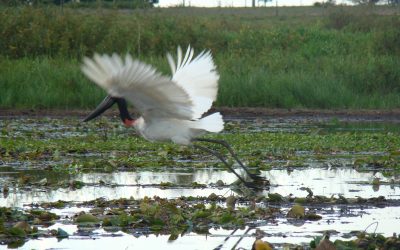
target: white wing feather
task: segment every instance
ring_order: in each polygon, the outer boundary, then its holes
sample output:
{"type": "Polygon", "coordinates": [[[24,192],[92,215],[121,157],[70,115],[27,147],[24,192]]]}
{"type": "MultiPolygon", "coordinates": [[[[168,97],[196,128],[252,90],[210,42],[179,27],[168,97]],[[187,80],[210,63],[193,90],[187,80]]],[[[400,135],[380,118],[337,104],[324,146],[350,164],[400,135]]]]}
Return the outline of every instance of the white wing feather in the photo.
{"type": "Polygon", "coordinates": [[[84,63],[82,66],[82,70],[87,77],[104,89],[112,96],[119,97],[123,97],[135,106],[145,119],[149,120],[155,117],[159,118],[164,117],[183,119],[192,119],[193,115],[193,102],[184,88],[178,85],[169,78],[161,75],[151,66],[137,60],[133,60],[131,56],[127,55],[124,61],[118,55],[114,54],[112,56],[96,54],[92,59],[88,58],[84,58],[84,63]]]}
{"type": "Polygon", "coordinates": [[[182,58],[182,51],[180,47],[178,47],[177,56],[177,63],[175,64],[173,57],[169,54],[166,55],[172,72],[172,79],[176,84],[184,89],[188,94],[193,104],[192,109],[193,112],[192,119],[198,119],[211,108],[213,101],[215,101],[217,96],[219,75],[216,70],[211,53],[208,51],[204,51],[192,60],[194,52],[193,49],[189,46],[183,59],[182,58]]]}

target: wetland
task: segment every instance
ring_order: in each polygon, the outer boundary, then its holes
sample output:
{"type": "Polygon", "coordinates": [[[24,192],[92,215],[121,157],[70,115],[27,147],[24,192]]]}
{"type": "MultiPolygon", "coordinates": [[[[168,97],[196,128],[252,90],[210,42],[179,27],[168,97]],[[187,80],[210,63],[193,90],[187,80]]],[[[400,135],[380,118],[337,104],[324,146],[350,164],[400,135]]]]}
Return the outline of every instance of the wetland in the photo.
{"type": "Polygon", "coordinates": [[[92,123],[82,123],[79,116],[49,116],[9,115],[0,117],[0,243],[6,248],[35,249],[62,248],[67,249],[131,249],[144,247],[171,249],[250,249],[257,238],[270,243],[275,249],[292,248],[315,248],[326,234],[339,250],[375,247],[394,250],[400,246],[399,232],[400,212],[400,120],[395,117],[364,116],[312,115],[273,116],[228,114],[226,118],[225,132],[208,137],[227,140],[248,167],[270,181],[270,185],[261,187],[257,192],[242,186],[234,175],[227,170],[214,158],[192,148],[166,143],[150,143],[138,137],[133,130],[123,127],[115,116],[101,118],[92,123]]]}

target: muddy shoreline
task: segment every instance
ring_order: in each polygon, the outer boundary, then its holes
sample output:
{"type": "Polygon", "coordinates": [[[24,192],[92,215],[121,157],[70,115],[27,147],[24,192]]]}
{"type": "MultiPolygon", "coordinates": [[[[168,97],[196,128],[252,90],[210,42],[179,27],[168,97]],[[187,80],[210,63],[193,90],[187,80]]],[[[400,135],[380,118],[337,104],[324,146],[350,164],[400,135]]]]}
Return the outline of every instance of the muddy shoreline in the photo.
{"type": "MultiPolygon", "coordinates": [[[[261,108],[243,107],[238,108],[222,107],[218,108],[213,108],[209,113],[219,111],[227,118],[266,118],[281,119],[285,120],[289,119],[300,120],[321,120],[338,119],[342,121],[383,121],[387,122],[400,123],[400,109],[384,110],[358,110],[336,109],[332,110],[312,109],[277,109],[261,108]]],[[[51,109],[0,109],[0,118],[21,117],[31,118],[50,117],[58,118],[63,117],[84,117],[92,110],[80,109],[67,110],[51,109]]],[[[110,117],[118,115],[117,109],[107,111],[105,115],[110,117]]],[[[131,112],[136,116],[139,115],[131,108],[131,112]]]]}

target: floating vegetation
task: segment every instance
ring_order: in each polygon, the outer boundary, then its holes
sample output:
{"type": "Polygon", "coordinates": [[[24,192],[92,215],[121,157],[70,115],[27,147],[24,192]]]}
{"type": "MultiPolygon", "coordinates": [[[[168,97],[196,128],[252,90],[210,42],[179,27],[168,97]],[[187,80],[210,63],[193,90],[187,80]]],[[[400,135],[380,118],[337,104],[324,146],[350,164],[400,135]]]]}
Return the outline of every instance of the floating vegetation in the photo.
{"type": "MultiPolygon", "coordinates": [[[[109,172],[122,169],[129,170],[148,168],[159,169],[167,166],[182,167],[223,167],[215,159],[199,151],[189,148],[167,143],[154,143],[148,142],[134,135],[131,130],[127,130],[119,125],[118,121],[112,122],[105,118],[99,122],[83,125],[71,119],[63,119],[61,123],[58,119],[32,120],[33,124],[13,122],[0,119],[0,127],[4,125],[8,133],[0,137],[0,155],[3,162],[24,166],[32,166],[39,165],[57,171],[66,171],[72,173],[84,172],[90,170],[109,172]],[[42,124],[46,122],[50,129],[42,131],[35,123],[42,124]],[[59,136],[60,130],[63,131],[64,136],[59,136]],[[111,128],[104,137],[104,133],[111,128]]],[[[214,135],[215,138],[223,138],[233,145],[238,154],[251,167],[267,170],[273,167],[281,166],[285,167],[308,166],[311,159],[326,161],[329,166],[337,164],[331,159],[350,159],[348,165],[361,170],[368,168],[387,168],[386,174],[398,173],[400,168],[399,164],[400,158],[400,137],[397,131],[343,130],[329,131],[322,128],[316,129],[311,127],[306,133],[260,131],[256,133],[236,133],[238,128],[230,126],[230,131],[222,135],[214,135]]]]}
{"type": "MultiPolygon", "coordinates": [[[[180,235],[192,232],[200,234],[209,234],[209,230],[221,227],[228,230],[265,225],[280,218],[287,218],[289,224],[294,219],[298,221],[310,221],[321,220],[324,215],[319,215],[314,212],[315,207],[322,207],[326,204],[333,205],[361,204],[365,206],[379,206],[398,203],[398,201],[386,201],[384,197],[376,199],[347,199],[343,197],[337,199],[326,197],[303,198],[284,197],[279,201],[262,196],[250,198],[227,196],[229,197],[214,196],[210,197],[184,197],[173,199],[163,199],[158,197],[139,199],[117,199],[113,200],[99,199],[79,203],[73,202],[60,201],[53,203],[43,203],[35,206],[43,208],[24,211],[17,209],[1,207],[0,212],[1,223],[0,228],[0,239],[2,243],[10,246],[14,244],[22,245],[27,239],[55,237],[60,239],[70,237],[68,233],[61,228],[55,229],[44,229],[62,219],[63,224],[73,224],[90,234],[97,228],[101,228],[107,232],[114,232],[120,230],[130,234],[136,232],[157,233],[155,234],[171,235],[170,240],[175,239],[180,235]],[[69,206],[90,207],[90,212],[79,212],[72,216],[63,218],[45,210],[55,208],[63,208],[69,206]],[[294,200],[309,199],[306,206],[295,204],[294,200]]],[[[377,234],[367,234],[360,229],[355,240],[347,241],[338,240],[332,243],[336,246],[358,247],[365,246],[390,247],[384,249],[396,249],[400,241],[396,235],[387,238],[377,234]]],[[[316,238],[309,244],[313,248],[322,243],[320,238],[316,238]]]]}
{"type": "Polygon", "coordinates": [[[332,242],[327,238],[318,237],[309,243],[312,249],[316,248],[317,249],[367,249],[400,249],[400,237],[395,234],[390,237],[385,237],[381,235],[377,234],[368,234],[364,232],[360,232],[357,236],[355,240],[346,241],[340,240],[336,240],[332,242]]]}
{"type": "MultiPolygon", "coordinates": [[[[119,125],[119,121],[104,118],[92,124],[81,124],[75,119],[28,119],[24,122],[8,119],[0,119],[0,166],[2,170],[0,208],[0,242],[11,248],[26,244],[27,248],[35,249],[34,239],[75,239],[81,237],[97,238],[157,235],[159,241],[172,242],[186,235],[225,237],[240,231],[239,235],[248,249],[253,245],[266,248],[283,248],[283,242],[296,242],[289,247],[301,247],[334,246],[338,249],[372,248],[397,249],[400,240],[389,222],[397,216],[400,205],[399,186],[400,138],[398,130],[382,128],[378,130],[348,129],[333,129],[341,123],[336,120],[326,127],[313,123],[291,125],[283,122],[269,124],[263,120],[252,122],[241,120],[227,121],[228,130],[224,134],[212,136],[228,140],[252,171],[259,169],[261,174],[271,181],[271,185],[258,192],[253,191],[237,184],[235,176],[227,171],[212,157],[189,147],[147,142],[135,136],[134,132],[119,125]],[[378,231],[384,236],[367,229],[363,222],[369,220],[382,221],[378,231]],[[301,230],[305,236],[300,239],[294,234],[301,230]]],[[[61,242],[53,247],[64,247],[61,242]]]]}
{"type": "Polygon", "coordinates": [[[54,234],[48,230],[39,230],[38,227],[41,226],[45,226],[47,227],[55,223],[55,221],[60,218],[55,214],[47,211],[39,210],[34,210],[22,211],[18,209],[14,209],[5,207],[0,207],[0,240],[1,244],[6,244],[10,247],[15,247],[23,245],[27,238],[50,237],[54,234]]]}

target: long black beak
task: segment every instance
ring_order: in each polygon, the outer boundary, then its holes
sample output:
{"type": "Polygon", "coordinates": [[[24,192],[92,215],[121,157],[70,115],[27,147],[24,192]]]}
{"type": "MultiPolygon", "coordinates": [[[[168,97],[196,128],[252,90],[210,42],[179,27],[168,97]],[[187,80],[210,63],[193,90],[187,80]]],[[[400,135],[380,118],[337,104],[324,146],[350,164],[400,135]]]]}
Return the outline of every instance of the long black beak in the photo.
{"type": "Polygon", "coordinates": [[[109,95],[105,97],[105,98],[96,108],[96,109],[87,116],[83,121],[86,122],[91,120],[95,118],[103,113],[108,109],[114,105],[116,102],[117,104],[119,109],[121,121],[122,120],[126,125],[127,121],[133,121],[128,111],[127,106],[126,100],[123,98],[113,97],[109,95]]]}
{"type": "Polygon", "coordinates": [[[108,109],[113,106],[116,102],[116,101],[117,100],[109,95],[107,96],[106,96],[104,100],[97,106],[95,110],[90,113],[83,121],[86,122],[91,120],[95,118],[103,113],[108,109]]]}

